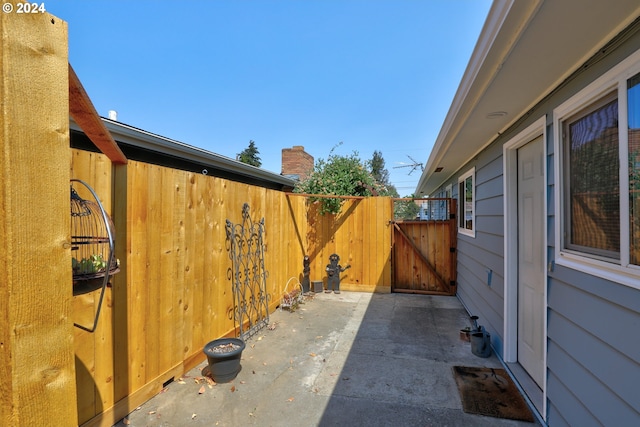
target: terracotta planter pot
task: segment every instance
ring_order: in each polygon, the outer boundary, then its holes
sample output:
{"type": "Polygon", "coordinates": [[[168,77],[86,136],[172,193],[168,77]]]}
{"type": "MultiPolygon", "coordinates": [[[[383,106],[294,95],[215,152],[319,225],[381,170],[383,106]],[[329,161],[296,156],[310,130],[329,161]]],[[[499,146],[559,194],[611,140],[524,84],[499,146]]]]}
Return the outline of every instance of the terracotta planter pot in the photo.
{"type": "Polygon", "coordinates": [[[208,365],[210,373],[214,381],[218,383],[224,383],[233,380],[237,375],[241,368],[240,363],[242,351],[245,349],[245,343],[241,339],[235,338],[221,338],[210,342],[204,346],[203,350],[208,360],[208,365]]]}
{"type": "Polygon", "coordinates": [[[468,342],[470,342],[471,332],[471,330],[467,330],[463,329],[464,330],[460,330],[459,334],[460,340],[468,342]]]}

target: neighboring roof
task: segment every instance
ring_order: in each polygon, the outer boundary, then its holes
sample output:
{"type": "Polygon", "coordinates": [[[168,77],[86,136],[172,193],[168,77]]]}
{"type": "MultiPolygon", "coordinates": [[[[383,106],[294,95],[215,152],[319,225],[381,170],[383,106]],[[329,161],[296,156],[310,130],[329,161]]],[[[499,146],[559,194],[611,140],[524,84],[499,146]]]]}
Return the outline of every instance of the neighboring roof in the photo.
{"type": "MultiPolygon", "coordinates": [[[[101,121],[120,147],[128,159],[141,161],[173,167],[225,178],[237,181],[275,189],[289,190],[295,186],[296,181],[272,172],[246,164],[230,158],[193,146],[133,127],[120,122],[101,117],[101,121]]],[[[87,148],[88,141],[83,138],[82,129],[72,120],[70,124],[72,145],[87,148]]]]}
{"type": "Polygon", "coordinates": [[[450,179],[463,165],[469,161],[578,69],[601,48],[640,16],[640,2],[636,0],[535,0],[530,1],[496,0],[492,6],[475,48],[415,191],[416,195],[429,195],[450,179]]]}

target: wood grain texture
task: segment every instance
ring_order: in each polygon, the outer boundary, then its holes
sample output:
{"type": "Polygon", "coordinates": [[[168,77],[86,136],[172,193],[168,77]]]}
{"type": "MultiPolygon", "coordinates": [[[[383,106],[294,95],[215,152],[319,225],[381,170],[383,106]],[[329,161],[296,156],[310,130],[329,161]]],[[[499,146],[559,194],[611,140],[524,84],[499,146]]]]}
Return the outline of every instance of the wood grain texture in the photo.
{"type": "Polygon", "coordinates": [[[68,66],[68,87],[69,113],[87,136],[102,153],[106,154],[111,161],[117,164],[126,164],[127,160],[123,153],[100,118],[84,88],[81,82],[70,64],[68,66]]]}
{"type": "Polygon", "coordinates": [[[58,425],[77,425],[73,344],[73,322],[70,315],[72,281],[70,259],[69,145],[67,47],[67,23],[48,14],[16,15],[2,13],[0,17],[1,44],[0,75],[0,127],[2,179],[0,183],[0,236],[0,348],[0,374],[2,378],[0,394],[0,425],[50,425],[52,420],[59,420],[58,425]]]}
{"type": "Polygon", "coordinates": [[[451,228],[455,228],[455,220],[440,220],[438,221],[407,221],[394,224],[394,237],[393,241],[394,261],[394,291],[415,293],[455,295],[455,270],[451,270],[456,253],[450,249],[455,247],[455,235],[452,240],[451,228]]]}
{"type": "MultiPolygon", "coordinates": [[[[242,222],[242,205],[249,202],[252,221],[264,221],[265,266],[268,273],[266,282],[270,311],[277,309],[289,278],[301,279],[305,252],[312,256],[312,280],[324,280],[329,254],[336,252],[342,256],[341,265],[353,265],[343,276],[342,289],[389,293],[391,281],[391,229],[388,223],[393,210],[391,198],[346,199],[342,214],[318,216],[316,204],[307,204],[307,198],[213,177],[131,160],[125,165],[112,164],[105,155],[73,150],[72,171],[98,186],[101,193],[113,194],[113,215],[116,226],[116,254],[121,262],[121,272],[115,277],[113,289],[109,293],[111,307],[103,307],[105,319],[93,336],[77,334],[76,349],[84,373],[77,384],[83,395],[79,398],[81,423],[88,425],[105,425],[126,415],[166,381],[204,360],[203,345],[216,338],[235,335],[236,327],[233,317],[233,289],[231,279],[231,262],[225,228],[226,219],[236,224],[242,222]]],[[[85,308],[80,299],[75,307],[74,317],[93,310],[93,300],[88,301],[85,308]]]]}
{"type": "MultiPolygon", "coordinates": [[[[112,364],[113,338],[111,333],[112,311],[112,290],[107,288],[95,334],[74,327],[74,341],[77,390],[84,390],[78,396],[78,420],[87,419],[102,411],[103,408],[113,405],[113,387],[112,364]]],[[[104,208],[109,215],[113,215],[112,200],[113,175],[111,161],[103,154],[76,150],[72,150],[71,178],[79,179],[91,186],[97,193],[104,208]]],[[[100,290],[73,297],[71,316],[75,323],[92,326],[98,307],[100,290]]],[[[75,185],[80,196],[91,200],[92,196],[83,185],[75,185]]]]}

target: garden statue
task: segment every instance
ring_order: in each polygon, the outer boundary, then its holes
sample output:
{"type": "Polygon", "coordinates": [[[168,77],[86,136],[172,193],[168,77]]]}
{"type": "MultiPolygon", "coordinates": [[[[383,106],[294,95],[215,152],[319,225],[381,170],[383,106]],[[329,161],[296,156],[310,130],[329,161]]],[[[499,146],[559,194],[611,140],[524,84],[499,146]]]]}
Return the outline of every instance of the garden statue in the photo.
{"type": "Polygon", "coordinates": [[[310,261],[309,257],[305,255],[303,259],[303,277],[301,283],[303,291],[303,293],[307,294],[310,290],[310,277],[309,279],[310,271],[310,261]]]}
{"type": "Polygon", "coordinates": [[[335,253],[329,256],[330,263],[326,266],[326,270],[328,275],[327,288],[325,292],[329,293],[332,289],[336,294],[340,294],[340,273],[346,270],[352,266],[348,265],[342,268],[339,264],[340,257],[335,253]]]}

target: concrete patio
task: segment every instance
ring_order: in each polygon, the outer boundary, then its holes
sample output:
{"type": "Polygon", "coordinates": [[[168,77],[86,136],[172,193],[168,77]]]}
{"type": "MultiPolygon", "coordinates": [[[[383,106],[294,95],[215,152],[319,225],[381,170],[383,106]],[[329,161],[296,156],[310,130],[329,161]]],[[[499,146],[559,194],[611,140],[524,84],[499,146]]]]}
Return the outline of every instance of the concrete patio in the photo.
{"type": "Polygon", "coordinates": [[[471,354],[470,343],[459,340],[459,329],[469,325],[468,315],[456,297],[344,292],[337,294],[317,294],[294,312],[276,310],[270,317],[270,329],[264,329],[248,342],[242,358],[242,370],[232,382],[210,386],[201,375],[206,361],[181,378],[177,378],[160,393],[117,424],[133,426],[377,426],[531,426],[536,424],[468,414],[463,411],[452,370],[454,365],[502,367],[496,356],[481,358],[471,354]]]}

